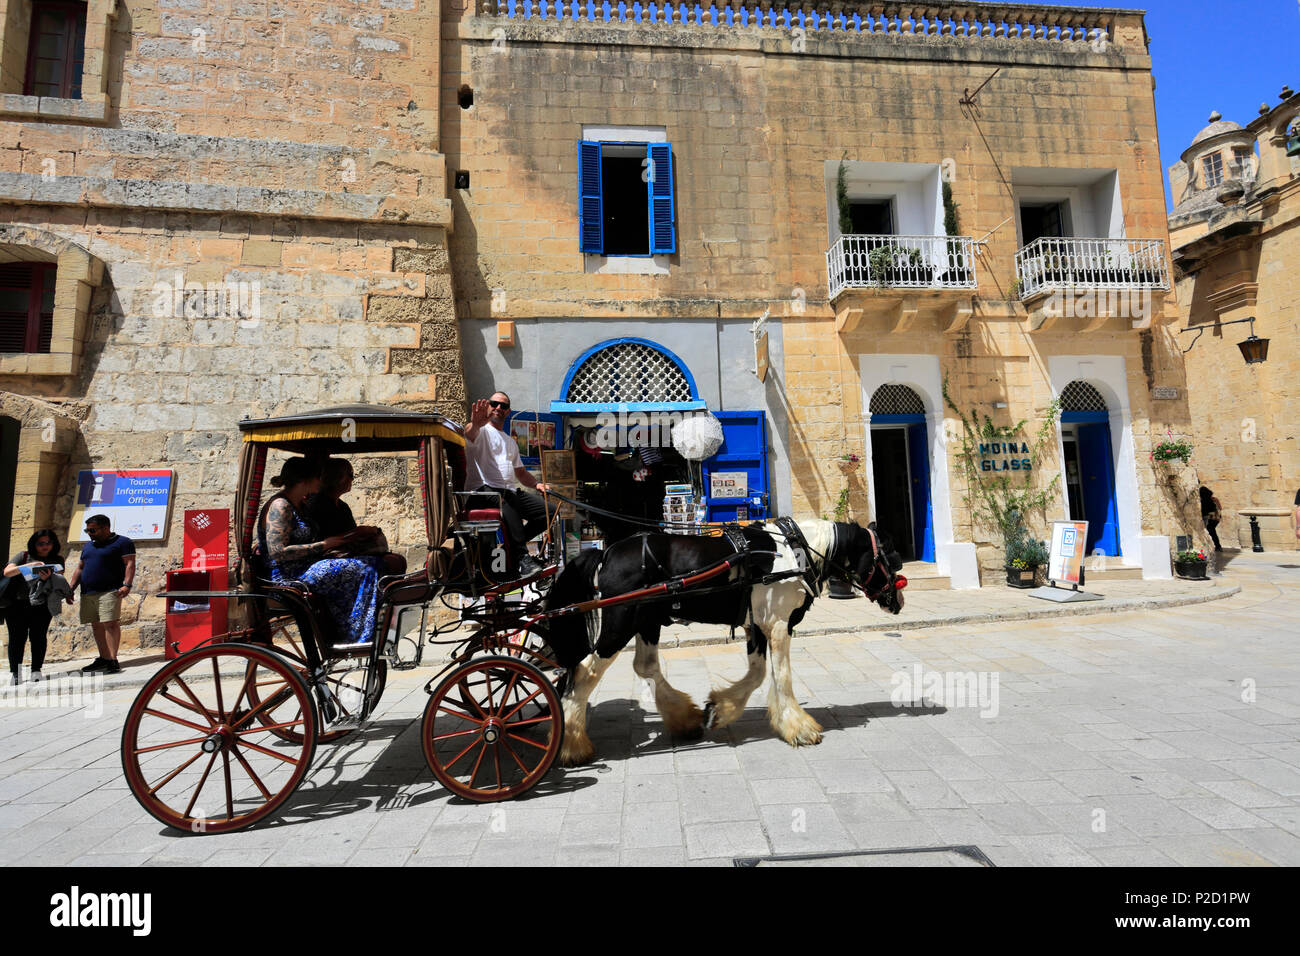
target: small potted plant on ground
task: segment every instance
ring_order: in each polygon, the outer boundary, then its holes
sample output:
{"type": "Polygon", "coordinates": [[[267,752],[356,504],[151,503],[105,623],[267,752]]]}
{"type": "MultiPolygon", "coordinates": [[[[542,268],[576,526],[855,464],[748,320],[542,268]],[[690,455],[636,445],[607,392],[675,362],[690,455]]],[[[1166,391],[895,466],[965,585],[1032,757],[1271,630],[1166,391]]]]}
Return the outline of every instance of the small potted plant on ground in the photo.
{"type": "Polygon", "coordinates": [[[1207,580],[1207,569],[1208,561],[1206,553],[1203,549],[1179,551],[1175,556],[1174,563],[1175,571],[1179,577],[1194,580],[1207,580]]]}
{"type": "Polygon", "coordinates": [[[1007,549],[1007,582],[1009,586],[1023,589],[1035,587],[1038,569],[1049,561],[1049,553],[1046,544],[1023,533],[1015,541],[1009,542],[1007,549]]]}
{"type": "MultiPolygon", "coordinates": [[[[828,578],[829,597],[837,599],[849,599],[857,597],[857,593],[850,582],[835,573],[828,578]]],[[[847,484],[841,491],[833,512],[833,520],[837,522],[848,522],[849,501],[850,493],[847,484]]],[[[842,461],[850,461],[848,457],[842,461]]],[[[851,460],[856,461],[856,455],[851,460]]]]}

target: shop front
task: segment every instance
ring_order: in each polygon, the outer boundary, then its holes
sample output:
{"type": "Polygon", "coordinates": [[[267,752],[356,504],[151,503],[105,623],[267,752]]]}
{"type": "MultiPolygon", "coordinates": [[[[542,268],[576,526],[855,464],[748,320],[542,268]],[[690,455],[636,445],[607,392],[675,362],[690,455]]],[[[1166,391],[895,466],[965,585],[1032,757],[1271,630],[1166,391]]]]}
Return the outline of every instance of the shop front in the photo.
{"type": "MultiPolygon", "coordinates": [[[[500,389],[511,396],[513,409],[506,427],[519,443],[525,466],[543,473],[544,452],[554,449],[572,451],[573,484],[579,500],[635,520],[627,523],[603,516],[595,530],[580,519],[569,521],[569,534],[616,539],[641,528],[634,522],[756,520],[788,512],[788,482],[783,490],[776,481],[785,470],[785,449],[771,444],[785,418],[779,401],[770,409],[767,386],[735,356],[754,353],[746,325],[682,324],[654,329],[655,336],[627,335],[584,342],[579,350],[570,345],[579,333],[595,333],[594,323],[549,321],[520,329],[519,351],[538,355],[537,366],[515,369],[504,354],[484,354],[481,368],[468,360],[467,381],[473,397],[500,389]],[[687,460],[673,444],[673,430],[689,418],[710,414],[721,426],[722,444],[704,460],[687,460]],[[541,347],[542,339],[556,340],[556,347],[541,347]]],[[[474,333],[474,323],[466,323],[466,339],[474,333]]]]}

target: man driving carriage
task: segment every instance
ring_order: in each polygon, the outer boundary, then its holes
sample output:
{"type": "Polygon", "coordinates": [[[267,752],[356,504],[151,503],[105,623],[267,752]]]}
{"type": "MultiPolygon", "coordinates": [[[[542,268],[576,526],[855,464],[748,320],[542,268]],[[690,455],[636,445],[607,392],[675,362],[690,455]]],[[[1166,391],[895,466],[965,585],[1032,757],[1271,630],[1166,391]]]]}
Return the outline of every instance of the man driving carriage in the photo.
{"type": "Polygon", "coordinates": [[[536,480],[523,466],[517,443],[504,429],[510,410],[510,397],[499,390],[489,398],[476,401],[472,408],[470,421],[465,430],[467,463],[465,491],[490,493],[494,496],[472,500],[471,507],[496,507],[495,496],[499,494],[502,520],[508,533],[509,562],[523,577],[542,571],[543,565],[527,553],[526,542],[547,528],[558,509],[558,502],[544,500],[534,491],[549,491],[549,486],[536,480]]]}

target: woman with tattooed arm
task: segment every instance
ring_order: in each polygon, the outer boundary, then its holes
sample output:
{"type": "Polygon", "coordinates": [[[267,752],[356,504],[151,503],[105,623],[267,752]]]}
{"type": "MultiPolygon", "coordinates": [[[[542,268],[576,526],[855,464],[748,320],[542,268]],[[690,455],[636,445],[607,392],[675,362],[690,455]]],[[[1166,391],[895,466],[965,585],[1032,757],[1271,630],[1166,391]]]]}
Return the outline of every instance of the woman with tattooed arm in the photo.
{"type": "Polygon", "coordinates": [[[322,598],[332,614],[339,643],[365,643],[374,639],[377,586],[383,564],[381,556],[331,557],[330,555],[373,538],[378,529],[364,526],[347,533],[321,539],[305,508],[306,498],[320,491],[322,471],[321,461],[298,457],[286,460],[279,474],[271,479],[271,484],[282,489],[264,507],[259,524],[261,550],[267,562],[272,580],[276,582],[301,581],[322,598]]]}

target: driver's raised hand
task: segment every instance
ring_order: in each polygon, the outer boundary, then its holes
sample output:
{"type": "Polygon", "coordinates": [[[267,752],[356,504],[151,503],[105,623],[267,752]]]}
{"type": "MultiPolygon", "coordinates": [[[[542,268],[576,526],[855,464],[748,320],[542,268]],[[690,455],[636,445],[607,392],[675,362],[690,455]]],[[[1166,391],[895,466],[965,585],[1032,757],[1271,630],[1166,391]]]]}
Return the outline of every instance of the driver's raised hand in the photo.
{"type": "Polygon", "coordinates": [[[486,399],[481,399],[474,402],[471,412],[471,424],[477,426],[481,426],[489,423],[491,409],[489,403],[486,399]]]}

